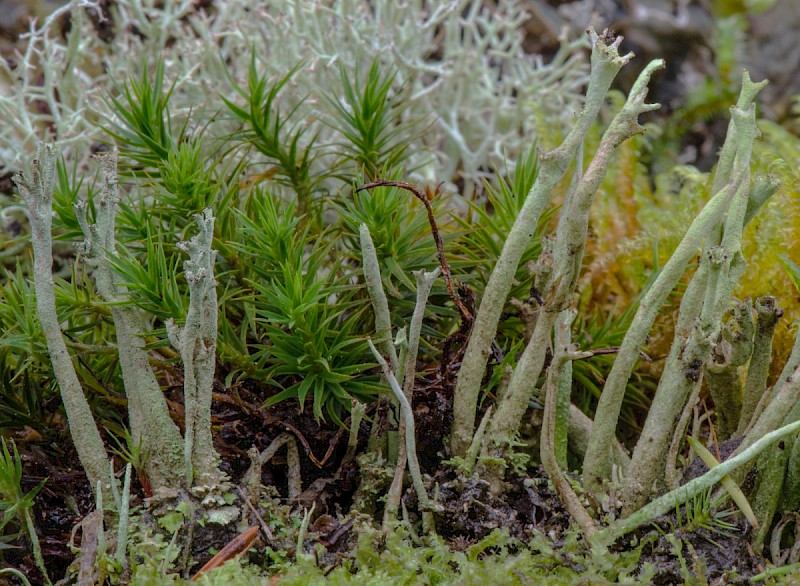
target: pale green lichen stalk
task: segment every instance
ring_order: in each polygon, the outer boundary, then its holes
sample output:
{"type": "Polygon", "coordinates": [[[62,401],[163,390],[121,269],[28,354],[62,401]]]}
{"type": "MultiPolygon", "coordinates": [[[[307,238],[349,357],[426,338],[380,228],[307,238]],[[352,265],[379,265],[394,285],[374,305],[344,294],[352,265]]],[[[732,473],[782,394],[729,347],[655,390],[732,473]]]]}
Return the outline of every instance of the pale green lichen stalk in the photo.
{"type": "MultiPolygon", "coordinates": [[[[744,197],[745,208],[743,221],[753,216],[746,213],[748,200],[741,190],[750,190],[745,175],[749,178],[749,170],[743,164],[749,158],[753,137],[752,125],[746,115],[739,119],[744,125],[739,140],[736,140],[735,121],[730,127],[713,183],[712,198],[694,220],[670,258],[641,301],[622,343],[610,373],[607,377],[595,415],[592,435],[584,460],[584,482],[592,491],[600,491],[603,482],[610,477],[611,459],[609,448],[614,437],[627,382],[656,317],[667,297],[678,283],[690,261],[697,255],[699,249],[713,235],[719,233],[723,217],[738,194],[739,200],[744,197]],[[734,164],[738,152],[739,156],[738,173],[734,173],[734,164]]],[[[667,363],[679,361],[678,349],[682,343],[678,338],[688,342],[695,317],[699,316],[708,289],[702,282],[707,276],[698,273],[686,292],[676,328],[676,340],[667,363]]],[[[668,410],[676,419],[669,418],[667,412],[657,414],[652,410],[651,425],[657,425],[657,420],[669,425],[671,430],[688,396],[688,390],[675,398],[668,410]]],[[[678,366],[666,367],[658,388],[673,389],[677,385],[685,385],[686,378],[678,366]]],[[[746,75],[739,103],[747,109],[764,83],[754,85],[746,75]]],[[[659,445],[659,451],[654,457],[661,463],[666,456],[667,445],[659,445]]],[[[705,362],[699,356],[687,361],[701,360],[695,365],[699,368],[705,362]]],[[[717,312],[716,302],[711,302],[707,310],[717,312]]],[[[670,401],[670,392],[666,390],[661,393],[665,400],[670,401]]],[[[647,492],[652,487],[642,484],[638,489],[647,492]]],[[[658,433],[662,440],[665,432],[662,428],[658,433]]],[[[732,256],[724,261],[729,268],[732,256]]],[[[708,266],[704,262],[700,267],[704,272],[708,266]]],[[[730,240],[735,236],[732,230],[730,240]]]]}
{"type": "MultiPolygon", "coordinates": [[[[517,431],[534,391],[533,385],[541,373],[558,314],[571,305],[581,269],[592,201],[617,147],[628,138],[643,131],[637,119],[641,114],[656,109],[659,105],[645,103],[650,76],[664,65],[660,60],[650,63],[640,75],[621,111],[614,117],[585,173],[579,155],[584,139],[604,100],[611,83],[619,70],[631,57],[618,55],[619,38],[611,40],[607,32],[600,37],[590,29],[593,45],[591,76],[584,107],[573,129],[559,148],[540,156],[541,166],[537,178],[509,235],[485,291],[458,378],[454,401],[454,420],[450,447],[455,455],[463,454],[472,439],[477,400],[490,346],[519,262],[555,186],[564,176],[570,164],[576,160],[572,183],[567,193],[552,250],[552,267],[537,280],[537,287],[543,295],[544,301],[530,339],[512,374],[508,387],[498,401],[484,439],[483,476],[489,478],[494,491],[500,490],[504,469],[502,459],[514,443],[517,431]]],[[[564,436],[569,418],[568,405],[562,400],[558,410],[561,429],[548,431],[547,445],[553,444],[558,437],[560,460],[564,460],[564,436]]],[[[571,381],[559,380],[557,384],[568,391],[571,381]]],[[[554,421],[550,428],[555,428],[556,408],[553,404],[554,421]]],[[[590,532],[589,523],[582,523],[586,531],[590,532]]]]}
{"type": "Polygon", "coordinates": [[[218,309],[214,266],[216,253],[212,248],[214,229],[214,216],[209,208],[194,217],[200,232],[188,242],[179,243],[179,247],[190,255],[184,263],[184,272],[189,286],[190,302],[184,325],[179,327],[172,319],[167,321],[167,330],[171,343],[180,353],[184,368],[184,392],[186,428],[184,438],[184,462],[187,485],[192,486],[193,482],[205,485],[212,485],[222,481],[222,476],[218,468],[220,459],[214,448],[211,433],[211,408],[216,362],[216,345],[218,325],[218,309]]]}
{"type": "MultiPolygon", "coordinates": [[[[545,350],[549,343],[558,313],[571,305],[580,274],[588,234],[589,214],[593,200],[615,151],[625,140],[644,131],[637,118],[642,114],[657,109],[660,105],[645,103],[652,74],[664,67],[663,61],[657,60],[647,65],[638,77],[624,106],[613,119],[604,134],[594,157],[583,175],[577,166],[574,187],[567,194],[558,225],[553,255],[553,271],[543,295],[545,301],[534,332],[512,376],[508,390],[498,406],[489,429],[489,450],[498,453],[512,442],[533,392],[530,383],[539,377],[545,358],[545,350]]],[[[609,82],[627,59],[616,54],[617,40],[600,52],[601,57],[593,60],[592,72],[597,71],[606,92],[606,76],[610,76],[609,82]]],[[[591,84],[587,94],[587,109],[601,101],[599,88],[595,88],[597,95],[593,97],[591,84]]],[[[597,45],[604,43],[599,39],[597,45]]]]}
{"type": "Polygon", "coordinates": [[[800,431],[800,422],[796,422],[771,432],[761,438],[739,454],[728,459],[701,476],[692,480],[680,487],[657,498],[627,517],[613,523],[593,536],[593,541],[597,543],[609,543],[621,536],[639,527],[649,523],[658,517],[667,513],[697,495],[717,485],[723,477],[732,473],[746,464],[776,442],[800,431]]]}
{"type": "MultiPolygon", "coordinates": [[[[413,400],[417,357],[425,311],[430,293],[435,281],[440,274],[441,270],[438,266],[434,271],[427,273],[423,270],[414,272],[417,288],[417,298],[409,329],[407,347],[402,365],[404,370],[403,383],[403,393],[410,405],[413,400]]],[[[404,442],[399,447],[394,477],[387,496],[383,523],[386,528],[390,527],[391,522],[395,521],[397,510],[401,500],[404,473],[408,456],[408,451],[404,442]]],[[[398,429],[398,435],[406,436],[407,423],[404,409],[403,415],[400,419],[398,429]]]]}
{"type": "Polygon", "coordinates": [[[31,238],[34,254],[34,278],[39,319],[45,335],[48,351],[64,405],[71,436],[80,460],[92,487],[100,485],[108,487],[112,485],[109,462],[103,442],[85,396],[64,340],[56,308],[52,271],[53,260],[52,249],[52,228],[53,198],[57,155],[54,145],[39,143],[30,174],[14,176],[14,180],[21,196],[26,202],[31,226],[31,238]]]}
{"type": "MultiPolygon", "coordinates": [[[[562,145],[554,150],[540,155],[541,165],[538,175],[508,236],[484,292],[458,376],[454,399],[454,419],[451,435],[451,449],[454,455],[463,456],[471,443],[474,430],[477,402],[492,342],[521,258],[534,233],[542,213],[549,202],[553,188],[564,176],[604,101],[607,92],[617,72],[631,57],[620,57],[617,51],[620,41],[606,44],[592,29],[590,33],[593,42],[591,74],[584,107],[562,145]]],[[[537,376],[542,364],[537,353],[526,357],[524,366],[515,371],[516,388],[513,403],[515,407],[527,399],[528,393],[519,387],[537,376]]],[[[503,428],[515,427],[519,421],[506,422],[502,416],[503,428]]]]}
{"type": "Polygon", "coordinates": [[[754,346],[753,338],[755,327],[752,303],[748,300],[735,303],[730,320],[722,326],[719,338],[713,348],[710,359],[707,363],[704,376],[717,411],[717,440],[726,440],[736,431],[742,412],[743,393],[740,369],[750,360],[754,346]]]}
{"type": "Polygon", "coordinates": [[[431,532],[435,531],[433,512],[441,509],[429,497],[423,481],[416,450],[415,428],[413,412],[411,405],[386,361],[374,345],[371,340],[368,340],[369,347],[381,368],[393,394],[400,404],[405,422],[405,432],[404,437],[406,449],[408,469],[412,478],[413,485],[417,495],[423,515],[423,525],[426,532],[431,532]]]}
{"type": "Polygon", "coordinates": [[[540,453],[542,464],[563,504],[580,527],[584,535],[587,539],[597,532],[596,524],[580,500],[564,474],[557,453],[557,436],[566,432],[565,421],[561,432],[557,428],[558,397],[567,366],[572,360],[589,357],[589,354],[578,352],[570,340],[570,329],[577,314],[577,310],[569,308],[559,313],[555,329],[555,339],[552,362],[548,372],[544,393],[544,412],[541,432],[540,453]]]}
{"type": "MultiPolygon", "coordinates": [[[[733,192],[723,223],[710,226],[705,236],[706,249],[701,258],[701,264],[707,267],[705,273],[698,271],[693,280],[697,279],[698,299],[702,290],[702,301],[697,318],[693,319],[685,343],[676,337],[642,432],[631,459],[631,474],[627,477],[623,495],[624,511],[630,514],[645,503],[655,484],[663,475],[664,465],[674,427],[694,386],[700,384],[703,372],[701,367],[707,362],[720,337],[723,315],[730,301],[733,290],[746,267],[740,248],[750,191],[750,159],[756,134],[755,117],[755,106],[748,101],[740,100],[747,108],[734,107],[728,139],[734,143],[732,162],[729,166],[726,159],[721,161],[717,174],[731,168],[725,188],[733,192]]],[[[764,83],[754,84],[745,76],[742,95],[752,100],[764,83]]],[[[736,428],[737,421],[727,426],[732,430],[736,428]]],[[[730,147],[721,154],[726,158],[730,147]]]]}
{"type": "MultiPolygon", "coordinates": [[[[397,372],[398,383],[402,385],[405,369],[400,364],[396,346],[392,338],[391,317],[385,292],[383,286],[378,258],[376,249],[367,226],[362,223],[359,228],[362,264],[362,268],[375,319],[376,340],[385,354],[389,357],[390,368],[397,372]]],[[[396,462],[399,449],[398,432],[390,431],[384,434],[378,434],[378,425],[373,425],[374,434],[371,440],[374,449],[379,445],[385,449],[386,455],[391,462],[396,462]]],[[[392,423],[396,424],[394,413],[390,412],[389,417],[392,423]]],[[[391,399],[392,405],[397,406],[396,400],[391,399]]],[[[398,340],[402,342],[402,336],[398,336],[398,340]]]]}
{"type": "Polygon", "coordinates": [[[760,401],[767,389],[767,382],[772,355],[772,341],[776,324],[783,314],[783,310],[778,307],[776,299],[771,296],[765,296],[757,299],[755,305],[757,316],[755,334],[753,344],[753,350],[744,387],[740,421],[736,431],[736,435],[743,435],[750,423],[760,401]]]}
{"type": "Polygon", "coordinates": [[[116,253],[115,219],[120,200],[117,172],[117,156],[115,151],[98,157],[103,173],[103,189],[95,202],[96,210],[95,224],[90,224],[87,215],[87,203],[82,201],[74,205],[85,240],[79,249],[91,267],[98,292],[109,305],[114,323],[122,376],[128,403],[128,413],[132,437],[136,443],[141,442],[144,466],[153,489],[173,487],[180,485],[181,438],[179,429],[170,417],[166,401],[149,361],[145,347],[143,317],[140,311],[127,302],[127,288],[113,269],[112,261],[116,253]]]}
{"type": "Polygon", "coordinates": [[[375,247],[367,226],[362,223],[360,227],[360,240],[363,272],[375,318],[376,342],[388,357],[392,369],[399,372],[398,381],[402,384],[405,369],[399,364],[397,353],[392,335],[391,318],[386,295],[382,283],[379,263],[375,247]]]}

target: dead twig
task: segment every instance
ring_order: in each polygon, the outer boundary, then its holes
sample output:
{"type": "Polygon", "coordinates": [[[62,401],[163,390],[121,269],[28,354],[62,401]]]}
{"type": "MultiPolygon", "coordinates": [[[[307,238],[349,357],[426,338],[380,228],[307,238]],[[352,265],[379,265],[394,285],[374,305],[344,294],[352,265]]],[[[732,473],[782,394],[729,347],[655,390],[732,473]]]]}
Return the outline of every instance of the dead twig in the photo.
{"type": "Polygon", "coordinates": [[[342,524],[327,540],[320,540],[323,546],[328,547],[334,546],[340,538],[352,529],[354,523],[354,519],[349,519],[346,523],[342,524]]]}
{"type": "Polygon", "coordinates": [[[273,545],[273,534],[261,515],[251,502],[247,493],[241,486],[238,490],[240,497],[258,522],[269,544],[273,545]]]}
{"type": "Polygon", "coordinates": [[[219,566],[231,559],[246,552],[251,546],[258,536],[259,527],[254,525],[236,537],[230,542],[192,577],[190,581],[197,581],[202,575],[219,566]]]}
{"type": "MultiPolygon", "coordinates": [[[[356,189],[356,193],[378,187],[395,187],[409,191],[425,206],[432,233],[437,250],[437,254],[449,294],[459,311],[464,321],[470,325],[475,319],[455,290],[450,269],[445,257],[443,242],[437,226],[433,210],[428,197],[417,187],[407,182],[402,181],[378,180],[364,185],[356,189]]],[[[432,199],[438,191],[438,186],[436,192],[427,192],[432,199]]],[[[461,283],[456,282],[460,289],[465,286],[461,283]]]]}

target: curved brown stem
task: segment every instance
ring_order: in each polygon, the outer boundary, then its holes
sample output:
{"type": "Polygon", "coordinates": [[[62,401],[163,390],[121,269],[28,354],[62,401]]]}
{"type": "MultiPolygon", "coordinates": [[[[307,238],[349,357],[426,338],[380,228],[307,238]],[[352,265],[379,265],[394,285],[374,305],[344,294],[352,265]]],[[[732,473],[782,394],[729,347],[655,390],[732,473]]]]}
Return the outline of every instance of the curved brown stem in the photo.
{"type": "MultiPolygon", "coordinates": [[[[438,229],[432,207],[428,198],[419,188],[405,181],[378,180],[373,182],[367,183],[356,189],[356,193],[378,187],[395,187],[409,191],[422,202],[426,209],[429,222],[437,250],[437,254],[449,294],[464,320],[471,325],[474,319],[471,313],[455,290],[452,275],[444,253],[443,241],[438,229]]],[[[456,285],[463,286],[460,282],[456,285]]]]}

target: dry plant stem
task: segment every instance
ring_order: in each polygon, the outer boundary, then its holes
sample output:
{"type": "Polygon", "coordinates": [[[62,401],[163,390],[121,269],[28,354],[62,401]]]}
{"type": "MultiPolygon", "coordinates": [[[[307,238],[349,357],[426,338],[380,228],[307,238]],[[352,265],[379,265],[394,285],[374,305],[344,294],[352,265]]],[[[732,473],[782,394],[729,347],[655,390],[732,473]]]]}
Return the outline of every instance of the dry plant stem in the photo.
{"type": "Polygon", "coordinates": [[[201,580],[203,576],[215,568],[220,567],[228,561],[243,555],[258,538],[259,525],[256,525],[249,528],[235,537],[227,544],[215,555],[196,573],[191,578],[190,582],[195,582],[201,580]]]}
{"type": "MultiPolygon", "coordinates": [[[[441,270],[437,267],[433,272],[427,273],[423,270],[413,272],[417,286],[417,298],[409,329],[408,343],[405,366],[403,393],[409,404],[413,403],[413,396],[416,368],[416,363],[423,320],[428,298],[433,285],[441,270]]],[[[399,447],[393,480],[387,495],[383,521],[384,530],[390,530],[397,517],[397,513],[402,494],[403,479],[408,455],[406,445],[401,443],[399,447]]],[[[406,418],[404,410],[399,422],[398,435],[405,436],[406,432],[406,418]]]]}
{"type": "Polygon", "coordinates": [[[458,376],[454,398],[454,419],[451,434],[451,450],[454,455],[463,456],[471,443],[473,435],[480,387],[499,321],[523,253],[534,234],[539,219],[549,201],[552,190],[563,177],[604,101],[607,91],[620,68],[629,60],[630,56],[619,57],[618,51],[621,37],[609,45],[590,28],[589,33],[592,40],[591,74],[584,106],[573,127],[560,147],[547,153],[540,154],[540,171],[508,236],[483,294],[458,376]]]}
{"type": "MultiPolygon", "coordinates": [[[[274,541],[274,536],[268,524],[264,521],[263,517],[253,505],[247,492],[240,486],[237,491],[253,517],[254,517],[259,524],[263,534],[267,541],[267,545],[273,546],[272,545],[274,541]]],[[[239,525],[247,525],[248,521],[244,517],[239,525]]]]}
{"type": "Polygon", "coordinates": [[[557,459],[555,442],[557,420],[556,416],[559,388],[564,375],[566,365],[572,360],[583,355],[575,351],[570,342],[570,328],[577,314],[575,309],[566,309],[560,313],[556,328],[553,361],[549,370],[545,387],[544,419],[541,430],[540,453],[543,467],[550,478],[563,505],[578,524],[584,536],[588,539],[597,531],[594,522],[563,473],[557,459]]]}
{"type": "Polygon", "coordinates": [[[167,330],[171,343],[180,353],[184,368],[185,431],[184,444],[184,461],[187,486],[191,486],[194,480],[203,485],[217,484],[224,478],[218,467],[220,459],[214,448],[211,433],[211,408],[215,369],[218,316],[216,285],[213,272],[216,252],[211,248],[214,230],[214,218],[209,208],[202,213],[194,216],[200,232],[188,242],[181,242],[178,246],[189,254],[189,259],[184,262],[184,271],[189,287],[190,297],[189,306],[184,326],[179,326],[172,320],[167,320],[167,330]]]}
{"type": "MultiPolygon", "coordinates": [[[[628,380],[638,356],[661,306],[682,276],[689,261],[695,256],[700,245],[719,230],[720,221],[730,204],[737,196],[742,199],[741,188],[747,189],[745,179],[749,174],[748,163],[755,133],[754,121],[750,121],[749,107],[764,83],[754,84],[745,75],[739,101],[740,107],[749,109],[747,114],[740,108],[734,108],[733,112],[742,112],[742,116],[734,116],[728,132],[728,142],[723,147],[720,163],[713,184],[712,198],[694,220],[676,249],[649,290],[643,298],[627,332],[601,395],[594,420],[593,434],[584,462],[584,482],[592,491],[600,492],[603,480],[610,475],[609,444],[614,435],[628,380]],[[737,118],[745,123],[741,129],[736,128],[737,118]],[[735,159],[738,165],[734,170],[735,159]]],[[[668,426],[671,432],[674,421],[665,414],[651,411],[668,426]]],[[[676,419],[683,407],[684,395],[674,415],[676,419]]],[[[659,462],[664,457],[663,452],[659,452],[659,462]]],[[[666,450],[666,444],[659,449],[666,450]]],[[[745,217],[747,205],[745,197],[745,217]]],[[[725,221],[730,224],[730,217],[725,221]]]]}
{"type": "Polygon", "coordinates": [[[567,195],[560,217],[553,256],[554,269],[545,299],[543,314],[539,316],[534,332],[514,371],[509,386],[492,419],[488,436],[491,444],[489,450],[490,455],[500,455],[511,444],[526,410],[532,391],[532,381],[536,381],[541,371],[556,315],[568,306],[579,278],[587,238],[590,208],[595,194],[607,170],[612,157],[619,145],[629,138],[645,130],[637,121],[640,114],[658,109],[660,105],[646,103],[647,87],[653,73],[663,68],[663,61],[657,60],[648,64],[637,79],[623,108],[613,119],[584,175],[580,178],[580,163],[576,167],[577,181],[573,192],[567,195]]]}
{"type": "Polygon", "coordinates": [[[96,222],[90,225],[87,216],[87,205],[85,201],[75,204],[76,213],[85,238],[81,251],[93,272],[98,292],[109,305],[114,323],[123,381],[127,398],[131,434],[135,442],[141,441],[144,466],[153,489],[180,486],[182,477],[182,443],[179,429],[170,418],[168,408],[160,386],[150,365],[143,335],[142,316],[136,308],[124,304],[126,287],[118,282],[109,259],[115,255],[115,216],[120,199],[117,175],[117,153],[97,156],[103,172],[103,189],[96,201],[96,222]]]}
{"type": "Polygon", "coordinates": [[[64,405],[70,433],[81,463],[93,488],[99,484],[110,489],[112,482],[110,465],[103,442],[78,378],[62,334],[56,309],[54,285],[52,275],[52,209],[57,156],[54,146],[40,143],[29,176],[15,175],[14,180],[21,196],[26,202],[31,228],[31,238],[34,256],[34,282],[38,315],[45,337],[48,351],[64,405]]]}
{"type": "MultiPolygon", "coordinates": [[[[734,501],[739,509],[754,529],[758,529],[760,525],[746,497],[740,488],[730,476],[724,476],[720,481],[726,491],[734,501]]],[[[711,469],[719,465],[719,461],[714,456],[703,444],[691,437],[686,437],[687,441],[707,467],[711,469]]],[[[769,450],[760,456],[763,457],[769,450]]]]}
{"type": "Polygon", "coordinates": [[[608,544],[631,531],[650,522],[717,484],[726,475],[734,476],[734,471],[753,459],[774,443],[800,430],[800,422],[796,422],[776,430],[762,437],[741,453],[721,463],[703,475],[690,481],[684,485],[652,501],[631,515],[617,521],[595,534],[594,541],[601,544],[608,544]]]}
{"type": "Polygon", "coordinates": [[[437,251],[437,255],[449,295],[459,311],[464,321],[469,324],[473,322],[473,317],[455,290],[450,269],[445,256],[443,241],[439,232],[433,210],[429,200],[418,188],[411,184],[403,181],[399,181],[379,180],[359,187],[356,192],[382,186],[395,187],[409,191],[424,205],[437,251]]]}
{"type": "Polygon", "coordinates": [[[749,365],[744,390],[740,420],[736,432],[737,437],[743,435],[752,419],[760,400],[766,391],[771,359],[772,342],[776,324],[783,314],[783,309],[778,307],[776,299],[770,296],[766,296],[757,299],[755,305],[757,316],[757,322],[752,354],[749,365]]]}
{"type": "Polygon", "coordinates": [[[405,441],[407,453],[408,467],[423,515],[423,522],[424,530],[429,533],[435,531],[434,522],[432,512],[438,509],[429,498],[424,485],[416,453],[415,438],[415,428],[412,409],[389,366],[386,361],[374,345],[371,340],[367,341],[375,358],[381,367],[393,393],[400,403],[406,421],[405,436],[405,441]]]}

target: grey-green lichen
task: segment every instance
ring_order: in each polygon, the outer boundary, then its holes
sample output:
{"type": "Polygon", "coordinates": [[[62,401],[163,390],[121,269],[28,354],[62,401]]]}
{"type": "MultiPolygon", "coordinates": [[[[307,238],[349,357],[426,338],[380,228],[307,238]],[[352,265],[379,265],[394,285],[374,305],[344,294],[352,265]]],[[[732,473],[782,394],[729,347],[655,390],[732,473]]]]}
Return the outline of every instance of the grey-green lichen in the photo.
{"type": "MultiPolygon", "coordinates": [[[[481,382],[500,317],[525,248],[532,237],[542,213],[549,202],[553,188],[565,175],[599,110],[617,72],[631,57],[620,57],[617,51],[619,42],[607,43],[591,30],[593,44],[592,59],[592,70],[585,104],[574,125],[560,147],[540,156],[540,169],[535,181],[505,242],[501,253],[484,291],[458,377],[454,400],[454,421],[451,433],[451,450],[456,455],[463,455],[470,445],[474,429],[477,404],[481,382]]],[[[503,403],[494,414],[492,428],[498,427],[499,441],[508,440],[509,430],[515,429],[520,419],[512,420],[530,394],[529,382],[537,377],[543,363],[544,348],[540,348],[542,340],[552,327],[552,317],[547,325],[541,318],[537,323],[536,343],[528,345],[525,355],[513,375],[503,403]],[[506,415],[506,408],[513,413],[506,415]]]]}
{"type": "Polygon", "coordinates": [[[472,439],[478,395],[491,344],[520,260],[556,184],[564,177],[570,164],[576,160],[572,183],[567,194],[553,246],[552,267],[541,285],[545,300],[532,334],[491,419],[486,437],[489,455],[501,456],[515,435],[533,392],[532,384],[542,371],[558,313],[570,306],[580,272],[587,233],[591,203],[616,148],[628,138],[643,131],[638,121],[639,115],[656,109],[658,105],[645,103],[650,76],[664,65],[660,60],[650,63],[640,75],[628,99],[605,133],[596,154],[584,173],[579,155],[585,137],[602,104],[615,75],[630,60],[630,55],[620,56],[618,50],[621,39],[598,34],[589,30],[593,45],[591,74],[585,105],[574,126],[559,148],[540,155],[540,169],[486,287],[459,373],[454,400],[454,422],[451,434],[451,449],[456,456],[465,453],[472,439]]]}
{"type": "Polygon", "coordinates": [[[199,484],[217,483],[223,479],[219,470],[219,456],[214,448],[211,433],[211,407],[216,365],[216,344],[218,325],[218,308],[214,267],[216,252],[211,248],[214,232],[214,217],[210,209],[205,209],[202,215],[194,217],[200,232],[187,242],[180,243],[179,247],[190,255],[184,263],[184,271],[189,287],[190,300],[184,326],[179,326],[172,320],[168,320],[167,329],[170,341],[180,353],[184,368],[184,394],[186,427],[184,437],[184,464],[187,485],[192,486],[195,477],[199,484]]]}
{"type": "Polygon", "coordinates": [[[93,225],[87,217],[87,202],[78,202],[75,207],[84,236],[80,251],[92,271],[98,292],[109,305],[114,323],[123,381],[128,402],[128,412],[132,437],[135,443],[141,442],[143,462],[153,489],[177,486],[180,482],[181,442],[180,430],[170,417],[166,401],[149,361],[144,338],[144,322],[140,310],[126,303],[127,288],[112,267],[116,246],[115,222],[120,200],[117,172],[117,156],[114,152],[99,156],[103,177],[103,189],[95,201],[96,213],[93,225]]]}
{"type": "MultiPolygon", "coordinates": [[[[115,83],[142,69],[142,65],[164,59],[167,79],[174,82],[172,101],[173,122],[180,127],[191,113],[206,108],[231,79],[241,84],[246,78],[251,51],[270,76],[280,77],[299,64],[300,70],[282,98],[304,114],[333,111],[319,93],[321,87],[339,86],[338,66],[352,76],[378,58],[384,71],[396,73],[391,90],[407,101],[403,122],[431,121],[428,131],[412,137],[412,163],[422,181],[461,176],[469,185],[478,186],[487,169],[499,167],[507,159],[513,161],[535,134],[557,135],[568,128],[580,103],[587,72],[582,54],[586,41],[563,38],[561,50],[548,62],[526,52],[520,28],[526,17],[524,3],[505,2],[490,6],[479,0],[380,2],[374,10],[365,10],[360,0],[319,1],[269,0],[254,6],[251,0],[231,0],[209,11],[189,2],[154,3],[137,0],[117,0],[111,10],[95,0],[72,0],[52,13],[38,28],[34,23],[23,47],[18,67],[0,59],[0,115],[7,122],[0,131],[0,169],[18,171],[34,150],[37,135],[47,130],[73,160],[87,160],[92,143],[104,138],[98,121],[115,119],[100,97],[116,91],[115,83]],[[110,42],[94,30],[91,15],[104,17],[103,28],[113,38],[110,42]],[[62,38],[59,25],[69,13],[71,30],[62,38]],[[315,99],[301,103],[307,95],[315,99]]],[[[336,131],[318,118],[314,129],[321,143],[337,141],[336,131]]],[[[229,120],[217,119],[212,125],[231,131],[229,120]]]]}
{"type": "Polygon", "coordinates": [[[52,274],[53,257],[52,252],[52,216],[57,154],[54,145],[39,143],[30,173],[15,176],[14,180],[27,206],[31,227],[31,238],[34,251],[34,278],[39,319],[44,332],[50,357],[66,412],[70,432],[80,460],[92,487],[104,486],[110,489],[113,481],[110,474],[110,465],[103,442],[80,383],[63,337],[56,308],[52,274]]]}
{"type": "Polygon", "coordinates": [[[743,114],[734,116],[713,182],[712,198],[689,227],[677,248],[641,301],[604,386],[594,420],[593,435],[584,460],[584,478],[591,490],[599,490],[603,480],[610,472],[609,442],[614,436],[626,385],[642,347],[662,305],[676,285],[699,248],[722,229],[723,215],[735,201],[741,202],[731,209],[739,211],[728,219],[729,235],[725,242],[730,248],[721,253],[725,273],[723,288],[719,291],[716,285],[719,279],[710,270],[708,251],[698,272],[687,290],[676,327],[676,339],[659,385],[656,400],[670,404],[663,410],[652,410],[646,424],[659,428],[652,437],[638,443],[640,453],[633,458],[637,464],[645,462],[645,470],[637,471],[640,477],[628,480],[628,492],[649,493],[660,463],[665,458],[673,421],[677,420],[690,393],[689,383],[695,384],[693,370],[702,366],[717,324],[712,317],[721,317],[721,312],[737,279],[736,274],[729,274],[734,258],[739,267],[739,245],[747,208],[749,186],[749,160],[754,138],[754,122],[751,103],[764,83],[755,84],[745,75],[738,110],[743,114]],[[699,354],[689,359],[690,353],[684,352],[679,356],[678,350],[684,342],[691,343],[699,354]],[[700,317],[702,307],[706,310],[703,332],[694,328],[694,319],[700,317]],[[707,287],[704,280],[715,279],[713,287],[707,287]],[[743,126],[737,140],[736,124],[743,126]],[[658,446],[646,447],[653,443],[656,436],[658,446]],[[676,385],[682,391],[672,393],[676,385]],[[740,220],[742,226],[734,226],[740,220]]]}

